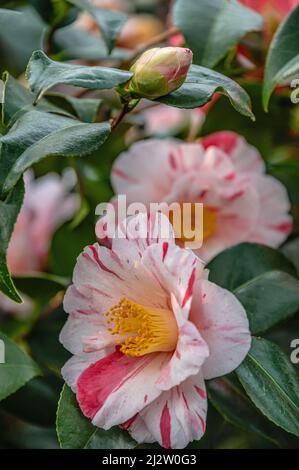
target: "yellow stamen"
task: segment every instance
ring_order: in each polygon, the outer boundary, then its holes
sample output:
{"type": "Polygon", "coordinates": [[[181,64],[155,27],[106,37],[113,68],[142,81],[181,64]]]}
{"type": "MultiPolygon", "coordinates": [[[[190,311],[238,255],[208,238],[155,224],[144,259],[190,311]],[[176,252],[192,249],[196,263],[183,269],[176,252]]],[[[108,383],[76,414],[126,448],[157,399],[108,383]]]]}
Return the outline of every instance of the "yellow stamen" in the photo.
{"type": "Polygon", "coordinates": [[[123,297],[118,304],[113,307],[106,313],[108,329],[111,335],[120,335],[124,337],[119,343],[121,352],[129,356],[142,356],[149,353],[156,352],[164,352],[173,351],[176,346],[178,334],[177,324],[174,315],[170,310],[164,309],[147,308],[123,297]]]}
{"type": "MultiPolygon", "coordinates": [[[[198,230],[198,224],[196,218],[196,203],[190,203],[190,213],[184,214],[183,204],[180,204],[179,207],[180,213],[177,215],[176,210],[170,211],[169,216],[170,221],[173,226],[176,237],[180,242],[194,242],[201,240],[201,234],[198,230]],[[190,235],[190,231],[195,233],[190,235]],[[186,216],[184,221],[184,215],[186,216]]],[[[217,216],[215,210],[204,205],[203,208],[203,217],[202,238],[204,242],[213,235],[217,227],[217,216]]]]}

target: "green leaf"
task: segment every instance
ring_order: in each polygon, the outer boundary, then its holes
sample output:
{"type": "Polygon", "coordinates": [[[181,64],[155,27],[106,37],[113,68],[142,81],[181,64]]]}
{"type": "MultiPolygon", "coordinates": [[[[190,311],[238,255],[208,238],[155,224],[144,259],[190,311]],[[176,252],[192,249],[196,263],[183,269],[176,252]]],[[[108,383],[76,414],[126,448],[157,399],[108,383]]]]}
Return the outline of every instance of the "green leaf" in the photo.
{"type": "Polygon", "coordinates": [[[263,26],[263,20],[261,16],[252,10],[246,7],[234,0],[229,1],[225,0],[176,0],[173,10],[173,22],[184,35],[188,45],[192,50],[194,54],[194,59],[196,63],[212,68],[229,52],[231,48],[241,40],[248,32],[261,30],[263,26]]]}
{"type": "Polygon", "coordinates": [[[7,22],[17,22],[20,17],[21,17],[21,13],[18,11],[1,8],[0,11],[0,31],[5,26],[7,22]]]}
{"type": "MultiPolygon", "coordinates": [[[[273,176],[281,181],[286,188],[288,192],[291,202],[294,205],[299,203],[299,187],[298,183],[299,179],[299,168],[298,151],[296,147],[292,147],[288,146],[284,146],[277,149],[273,149],[271,156],[267,160],[267,172],[273,176]]],[[[289,135],[288,140],[287,144],[289,144],[289,135]]]]}
{"type": "Polygon", "coordinates": [[[89,420],[84,417],[78,406],[75,395],[66,384],[62,391],[57,412],[57,433],[61,447],[65,449],[127,449],[134,448],[137,444],[132,440],[127,432],[115,427],[108,431],[93,426],[89,420]]]}
{"type": "Polygon", "coordinates": [[[212,404],[223,417],[230,423],[246,431],[249,431],[276,444],[277,445],[279,430],[272,425],[256,408],[248,398],[240,385],[234,381],[232,376],[229,376],[212,380],[207,382],[208,396],[212,404]]]}
{"type": "MultiPolygon", "coordinates": [[[[54,425],[58,398],[56,389],[58,384],[53,381],[53,376],[51,377],[36,377],[31,380],[15,393],[9,396],[8,398],[1,402],[1,409],[27,422],[43,426],[50,426],[54,425]]],[[[56,382],[60,382],[55,376],[54,378],[56,382]]]]}
{"type": "Polygon", "coordinates": [[[69,25],[69,26],[56,30],[54,40],[55,49],[58,52],[51,58],[62,61],[71,60],[97,61],[107,60],[111,61],[115,60],[122,61],[128,59],[130,55],[130,50],[119,48],[115,48],[110,55],[108,55],[107,48],[103,39],[87,31],[73,25],[69,25]]]}
{"type": "Polygon", "coordinates": [[[79,253],[83,250],[86,245],[94,242],[95,235],[94,234],[94,216],[92,210],[85,218],[83,223],[78,224],[78,223],[65,224],[57,230],[53,238],[50,254],[50,260],[51,270],[60,276],[72,277],[74,266],[79,253]],[[63,258],[61,255],[63,253],[63,258]]]}
{"type": "Polygon", "coordinates": [[[179,89],[170,94],[163,97],[157,100],[168,105],[180,108],[196,108],[202,106],[211,100],[214,94],[218,92],[228,97],[233,107],[242,114],[249,117],[254,120],[254,115],[251,108],[251,102],[250,98],[244,89],[231,79],[219,73],[204,67],[192,65],[190,69],[185,82],[179,89]]]}
{"type": "Polygon", "coordinates": [[[273,38],[268,54],[266,62],[263,95],[263,102],[265,110],[267,111],[271,95],[278,84],[284,84],[299,73],[299,30],[298,26],[299,20],[299,4],[281,24],[273,38]]]}
{"type": "Polygon", "coordinates": [[[55,106],[44,99],[39,101],[36,106],[33,106],[34,98],[34,94],[25,88],[16,80],[12,76],[7,73],[3,73],[4,89],[4,100],[2,108],[2,122],[4,125],[11,126],[14,121],[26,112],[36,110],[55,113],[65,115],[69,117],[73,117],[69,113],[55,106]]]}
{"type": "Polygon", "coordinates": [[[250,325],[250,330],[252,334],[262,333],[294,315],[299,309],[299,281],[293,277],[286,273],[278,271],[271,271],[254,278],[236,289],[234,293],[243,305],[246,311],[250,325]]]}
{"type": "Polygon", "coordinates": [[[35,51],[32,55],[27,68],[26,75],[32,90],[36,97],[36,101],[49,89],[58,84],[66,84],[91,89],[95,89],[99,90],[106,89],[111,89],[128,81],[131,77],[133,73],[126,71],[105,67],[95,66],[93,67],[59,62],[49,59],[43,51],[35,51]]]}
{"type": "Polygon", "coordinates": [[[65,290],[69,283],[69,280],[61,277],[46,273],[36,273],[33,275],[26,275],[14,277],[14,282],[17,288],[24,294],[35,299],[50,299],[55,296],[59,292],[65,290]]]}
{"type": "Polygon", "coordinates": [[[70,357],[70,353],[63,347],[59,341],[59,335],[67,319],[67,315],[64,311],[61,304],[56,310],[52,311],[50,315],[44,316],[40,316],[27,336],[27,340],[34,359],[41,365],[52,371],[57,376],[61,379],[61,369],[65,363],[70,357]]]}
{"type": "Polygon", "coordinates": [[[252,401],[262,412],[266,417],[287,431],[299,437],[299,374],[292,365],[289,357],[285,355],[277,345],[268,341],[261,339],[253,338],[252,347],[246,359],[236,371],[239,379],[252,401]]]}
{"type": "Polygon", "coordinates": [[[299,273],[299,238],[295,238],[297,239],[292,240],[283,246],[282,249],[283,254],[291,261],[293,262],[296,267],[298,275],[299,273]]]}
{"type": "Polygon", "coordinates": [[[26,383],[33,378],[42,374],[37,364],[27,355],[11,340],[2,333],[0,331],[0,340],[3,341],[5,350],[5,362],[0,364],[0,400],[4,399],[15,392],[26,383]]]}
{"type": "Polygon", "coordinates": [[[20,180],[19,184],[8,194],[4,200],[0,201],[0,290],[11,299],[18,303],[22,303],[22,299],[19,295],[12,280],[7,266],[6,255],[10,238],[16,221],[23,202],[24,194],[24,185],[22,180],[20,180]]]}
{"type": "Polygon", "coordinates": [[[269,271],[277,270],[285,272],[296,277],[296,270],[292,264],[283,254],[278,251],[266,246],[253,243],[243,243],[225,250],[213,259],[207,266],[210,271],[209,279],[213,282],[223,287],[232,291],[254,278],[269,271]]]}
{"type": "Polygon", "coordinates": [[[37,111],[33,111],[25,114],[17,121],[8,134],[0,137],[0,142],[2,143],[3,153],[2,172],[4,181],[3,188],[4,193],[10,190],[16,183],[24,171],[32,165],[49,156],[81,157],[90,154],[95,150],[100,147],[107,138],[110,132],[110,123],[92,124],[81,123],[73,119],[69,119],[65,117],[37,111]]]}
{"type": "Polygon", "coordinates": [[[109,53],[113,49],[115,42],[120,31],[124,24],[127,20],[127,14],[120,12],[112,11],[107,9],[103,9],[93,5],[89,2],[85,0],[68,0],[68,2],[74,5],[80,9],[87,11],[95,20],[99,26],[106,43],[109,53]]]}
{"type": "Polygon", "coordinates": [[[75,113],[76,115],[81,121],[90,123],[95,122],[98,112],[100,106],[103,101],[100,99],[96,99],[78,98],[68,95],[57,93],[47,94],[47,99],[51,101],[58,106],[65,105],[69,110],[71,112],[75,113]]]}

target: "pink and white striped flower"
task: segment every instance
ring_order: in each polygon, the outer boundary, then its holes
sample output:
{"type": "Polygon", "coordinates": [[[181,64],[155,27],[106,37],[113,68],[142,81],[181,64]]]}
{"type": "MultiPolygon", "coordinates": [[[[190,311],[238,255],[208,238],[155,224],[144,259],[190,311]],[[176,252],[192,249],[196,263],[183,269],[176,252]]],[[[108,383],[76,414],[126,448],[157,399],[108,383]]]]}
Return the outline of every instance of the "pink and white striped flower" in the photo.
{"type": "MultiPolygon", "coordinates": [[[[240,136],[231,132],[220,132],[211,135],[196,143],[186,143],[173,139],[156,140],[152,139],[135,143],[128,151],[123,153],[116,159],[112,172],[111,181],[116,194],[126,195],[128,204],[140,202],[146,205],[157,202],[176,203],[203,203],[204,210],[203,219],[203,246],[195,251],[206,262],[226,248],[244,241],[256,242],[277,248],[287,237],[292,229],[292,219],[289,214],[290,204],[286,190],[282,184],[271,176],[265,174],[265,165],[257,149],[250,145],[240,136]]],[[[102,230],[104,220],[100,219],[97,225],[98,237],[102,230]]]]}
{"type": "Polygon", "coordinates": [[[127,430],[138,443],[158,441],[164,448],[183,448],[191,441],[200,439],[205,432],[207,405],[205,380],[229,373],[243,361],[250,347],[251,339],[245,310],[233,294],[208,281],[207,274],[201,261],[193,252],[177,246],[167,216],[157,214],[140,214],[130,219],[125,238],[113,239],[111,249],[95,244],[87,247],[79,257],[73,274],[73,283],[67,291],[63,306],[70,315],[60,335],[61,343],[74,355],[62,369],[63,377],[76,394],[81,409],[94,425],[107,430],[118,424],[127,430]],[[146,231],[146,239],[138,238],[130,223],[146,231]],[[168,238],[160,238],[160,226],[166,226],[170,234],[168,238]]]}

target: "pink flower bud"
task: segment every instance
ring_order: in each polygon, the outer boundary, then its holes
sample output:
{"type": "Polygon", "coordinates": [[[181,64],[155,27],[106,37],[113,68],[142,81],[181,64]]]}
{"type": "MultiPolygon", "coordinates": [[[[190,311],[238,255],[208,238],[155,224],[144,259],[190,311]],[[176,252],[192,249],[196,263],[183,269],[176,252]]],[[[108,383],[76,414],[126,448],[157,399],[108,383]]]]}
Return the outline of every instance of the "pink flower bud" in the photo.
{"type": "Polygon", "coordinates": [[[192,61],[193,55],[190,49],[178,47],[166,47],[164,48],[154,48],[147,51],[141,55],[131,68],[134,75],[128,84],[127,89],[133,97],[139,97],[151,99],[155,99],[168,94],[181,86],[185,80],[192,61]]]}

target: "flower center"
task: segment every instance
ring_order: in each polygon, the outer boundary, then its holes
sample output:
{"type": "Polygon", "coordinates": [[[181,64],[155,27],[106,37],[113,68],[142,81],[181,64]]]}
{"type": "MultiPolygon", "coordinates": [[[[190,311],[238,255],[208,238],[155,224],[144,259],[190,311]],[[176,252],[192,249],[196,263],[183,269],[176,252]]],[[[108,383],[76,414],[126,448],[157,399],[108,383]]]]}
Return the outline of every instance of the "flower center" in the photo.
{"type": "Polygon", "coordinates": [[[178,335],[178,330],[176,321],[173,312],[163,309],[148,308],[138,304],[123,297],[119,303],[114,306],[106,313],[108,330],[111,335],[119,335],[123,337],[119,342],[121,346],[120,350],[124,354],[130,356],[142,356],[149,353],[156,352],[164,352],[173,351],[176,346],[178,335]]]}
{"type": "Polygon", "coordinates": [[[217,215],[215,210],[204,205],[203,208],[203,226],[197,222],[197,214],[196,203],[189,203],[190,209],[188,212],[183,208],[183,204],[180,204],[180,213],[178,218],[175,210],[169,213],[169,220],[173,226],[176,237],[182,242],[194,242],[202,240],[200,231],[202,228],[202,237],[204,242],[213,235],[217,227],[217,215]]]}

